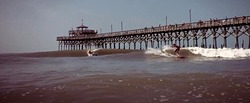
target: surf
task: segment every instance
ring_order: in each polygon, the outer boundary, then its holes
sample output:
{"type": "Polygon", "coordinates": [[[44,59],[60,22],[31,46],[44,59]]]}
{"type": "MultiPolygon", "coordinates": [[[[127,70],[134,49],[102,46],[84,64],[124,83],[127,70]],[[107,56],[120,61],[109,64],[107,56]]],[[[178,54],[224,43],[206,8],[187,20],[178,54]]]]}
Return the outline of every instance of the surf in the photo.
{"type": "Polygon", "coordinates": [[[176,56],[172,54],[167,52],[163,52],[166,50],[162,49],[148,48],[145,52],[145,54],[150,54],[159,56],[168,57],[173,57],[176,56]]]}
{"type": "MultiPolygon", "coordinates": [[[[186,48],[181,48],[179,52],[180,55],[186,57],[198,57],[215,58],[249,58],[250,56],[250,49],[246,49],[240,48],[241,49],[225,48],[220,48],[216,49],[210,48],[192,47],[184,47],[186,48]]],[[[171,46],[167,45],[166,45],[161,48],[157,49],[151,48],[147,48],[149,49],[145,51],[145,54],[150,54],[159,56],[170,57],[175,57],[176,53],[175,55],[174,49],[171,46]]]]}
{"type": "Polygon", "coordinates": [[[216,49],[208,48],[192,47],[187,47],[189,48],[185,48],[187,49],[194,54],[201,55],[205,57],[220,58],[246,58],[250,57],[250,49],[246,49],[240,48],[241,49],[225,48],[220,48],[216,49]]]}

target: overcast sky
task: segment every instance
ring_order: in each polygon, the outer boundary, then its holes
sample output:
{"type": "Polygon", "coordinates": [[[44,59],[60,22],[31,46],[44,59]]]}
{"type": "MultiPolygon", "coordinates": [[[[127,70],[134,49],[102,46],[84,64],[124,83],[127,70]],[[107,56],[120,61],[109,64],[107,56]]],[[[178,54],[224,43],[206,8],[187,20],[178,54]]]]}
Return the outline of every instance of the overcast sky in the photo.
{"type": "Polygon", "coordinates": [[[102,32],[109,32],[111,23],[113,26],[113,31],[120,31],[120,22],[123,21],[124,30],[155,26],[161,24],[165,24],[165,16],[168,16],[168,23],[171,24],[189,22],[189,9],[192,9],[192,21],[204,20],[208,20],[211,18],[221,18],[239,16],[250,16],[250,0],[0,0],[0,53],[29,52],[46,51],[57,50],[58,43],[56,40],[56,36],[64,36],[68,35],[68,30],[77,26],[81,25],[82,19],[83,19],[85,25],[89,26],[90,29],[99,30],[102,28],[102,32]]]}

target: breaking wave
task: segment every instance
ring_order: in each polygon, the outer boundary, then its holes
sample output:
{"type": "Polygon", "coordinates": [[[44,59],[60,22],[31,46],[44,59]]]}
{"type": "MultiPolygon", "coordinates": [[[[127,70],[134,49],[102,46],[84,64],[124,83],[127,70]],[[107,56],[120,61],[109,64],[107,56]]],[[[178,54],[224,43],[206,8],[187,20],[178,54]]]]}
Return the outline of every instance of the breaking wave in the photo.
{"type": "Polygon", "coordinates": [[[185,48],[187,49],[191,52],[195,54],[199,54],[206,57],[216,57],[231,58],[245,58],[250,57],[250,49],[242,49],[244,48],[238,49],[226,48],[222,48],[214,49],[208,48],[192,47],[188,47],[190,48],[185,48]]]}
{"type": "Polygon", "coordinates": [[[145,54],[151,54],[160,56],[169,57],[174,57],[174,55],[170,53],[166,52],[164,52],[163,48],[162,50],[160,49],[148,48],[145,52],[145,54]]]}
{"type": "MultiPolygon", "coordinates": [[[[184,48],[181,48],[181,51],[180,49],[179,54],[185,56],[189,57],[200,56],[214,58],[246,58],[250,57],[250,49],[246,49],[240,48],[241,49],[226,48],[222,48],[214,49],[210,48],[192,47],[188,47],[184,48]]],[[[174,57],[175,55],[173,48],[172,48],[168,45],[167,45],[160,49],[149,48],[149,49],[145,51],[145,54],[151,54],[161,56],[170,57],[174,57]]]]}

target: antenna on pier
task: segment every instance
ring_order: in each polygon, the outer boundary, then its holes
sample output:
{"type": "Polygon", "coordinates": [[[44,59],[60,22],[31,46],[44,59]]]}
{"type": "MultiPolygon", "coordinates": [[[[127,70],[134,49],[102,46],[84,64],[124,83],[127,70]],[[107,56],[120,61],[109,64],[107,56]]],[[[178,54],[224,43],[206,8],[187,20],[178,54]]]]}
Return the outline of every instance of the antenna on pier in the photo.
{"type": "Polygon", "coordinates": [[[189,9],[189,13],[190,23],[192,22],[191,19],[191,9],[189,9]]]}
{"type": "Polygon", "coordinates": [[[166,19],[166,26],[168,24],[167,21],[167,15],[165,19],[166,19]]]}
{"type": "Polygon", "coordinates": [[[83,24],[83,18],[82,20],[82,26],[83,24]]]}
{"type": "Polygon", "coordinates": [[[111,34],[113,31],[113,26],[111,24],[111,34]]]}
{"type": "Polygon", "coordinates": [[[121,31],[123,31],[123,22],[121,20],[121,31]]]}

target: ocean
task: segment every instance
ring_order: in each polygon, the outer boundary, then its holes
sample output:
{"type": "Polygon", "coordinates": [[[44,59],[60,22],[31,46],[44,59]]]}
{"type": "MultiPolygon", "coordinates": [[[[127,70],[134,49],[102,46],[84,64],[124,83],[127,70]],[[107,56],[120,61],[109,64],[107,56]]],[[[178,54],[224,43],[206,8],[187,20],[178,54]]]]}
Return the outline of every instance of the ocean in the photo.
{"type": "Polygon", "coordinates": [[[150,48],[144,51],[139,50],[135,51],[99,49],[97,49],[103,52],[97,52],[97,56],[87,56],[86,51],[63,51],[31,53],[7,54],[0,54],[0,103],[250,103],[250,49],[233,49],[229,48],[219,49],[209,49],[194,47],[182,48],[180,52],[186,58],[176,58],[170,47],[166,46],[162,49],[156,49],[150,48]]]}

